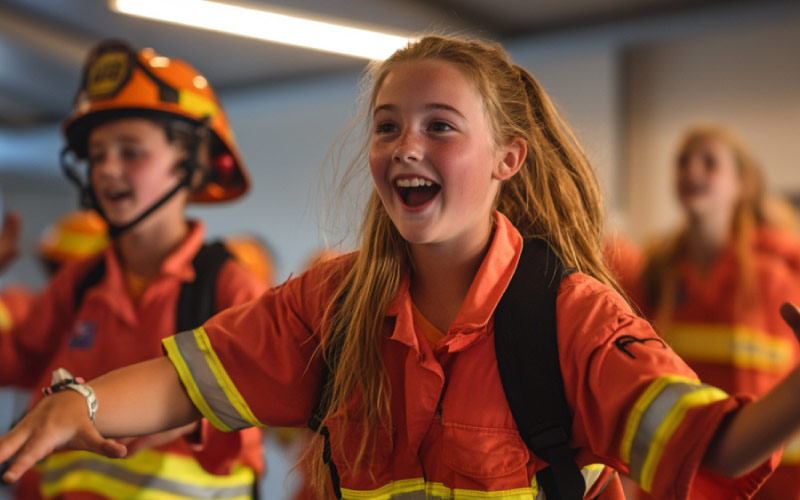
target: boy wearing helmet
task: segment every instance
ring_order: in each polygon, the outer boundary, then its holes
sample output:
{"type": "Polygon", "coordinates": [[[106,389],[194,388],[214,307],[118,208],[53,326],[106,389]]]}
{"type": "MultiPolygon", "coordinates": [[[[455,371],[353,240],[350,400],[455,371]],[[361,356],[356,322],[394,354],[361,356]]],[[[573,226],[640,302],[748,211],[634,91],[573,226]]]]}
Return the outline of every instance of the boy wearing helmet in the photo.
{"type": "MultiPolygon", "coordinates": [[[[0,385],[12,384],[34,389],[51,385],[50,374],[60,367],[69,371],[65,376],[93,377],[122,366],[161,355],[160,340],[173,332],[177,324],[206,306],[200,302],[211,302],[213,312],[253,299],[266,287],[234,259],[203,246],[203,225],[186,219],[184,212],[187,201],[214,202],[233,199],[244,194],[249,183],[227,120],[208,82],[185,62],[165,58],[148,49],[136,53],[120,41],[100,43],[89,55],[73,113],[64,123],[65,146],[61,162],[67,176],[79,186],[83,203],[97,210],[108,225],[112,243],[99,258],[68,265],[53,279],[34,305],[36,312],[18,327],[25,335],[12,333],[0,340],[0,385]],[[209,261],[214,265],[213,274],[205,271],[209,261]],[[203,293],[186,293],[197,288],[202,285],[203,293]]],[[[260,430],[252,429],[237,433],[221,433],[199,421],[172,431],[131,441],[128,447],[138,452],[123,460],[108,460],[96,455],[63,450],[42,463],[21,483],[17,498],[114,499],[137,497],[186,499],[203,498],[252,498],[255,483],[263,468],[260,430]]]]}

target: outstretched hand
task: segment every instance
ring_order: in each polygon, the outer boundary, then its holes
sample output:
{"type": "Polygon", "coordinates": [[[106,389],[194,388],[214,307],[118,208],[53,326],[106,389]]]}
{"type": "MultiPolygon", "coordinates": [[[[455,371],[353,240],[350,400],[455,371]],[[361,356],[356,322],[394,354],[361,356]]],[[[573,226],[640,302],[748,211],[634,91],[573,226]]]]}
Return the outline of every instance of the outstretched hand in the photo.
{"type": "Polygon", "coordinates": [[[780,308],[780,313],[785,322],[790,326],[799,340],[800,340],[800,308],[789,302],[784,302],[780,308]]]}
{"type": "Polygon", "coordinates": [[[17,256],[19,252],[18,244],[21,226],[21,220],[19,215],[15,212],[10,212],[4,216],[2,223],[2,231],[0,231],[0,272],[6,269],[17,256]]]}
{"type": "Polygon", "coordinates": [[[84,397],[73,391],[67,390],[43,399],[5,436],[0,437],[0,464],[8,460],[12,460],[10,465],[1,477],[4,482],[13,482],[40,460],[59,447],[83,449],[112,458],[122,458],[128,453],[125,446],[111,439],[102,438],[89,418],[84,397]]]}

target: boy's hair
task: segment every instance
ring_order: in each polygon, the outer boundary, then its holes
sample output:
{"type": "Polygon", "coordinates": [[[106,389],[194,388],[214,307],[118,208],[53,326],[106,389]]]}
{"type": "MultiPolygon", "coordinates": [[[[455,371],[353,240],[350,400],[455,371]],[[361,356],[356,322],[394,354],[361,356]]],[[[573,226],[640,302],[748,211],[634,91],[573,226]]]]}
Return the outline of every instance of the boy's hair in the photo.
{"type": "MultiPolygon", "coordinates": [[[[496,208],[507,216],[524,237],[538,237],[547,241],[566,266],[590,275],[610,286],[618,287],[604,262],[601,247],[603,228],[602,202],[594,174],[584,153],[540,85],[527,71],[511,62],[506,52],[497,44],[461,38],[438,36],[427,36],[411,43],[371,70],[367,116],[371,116],[376,97],[386,76],[400,63],[426,59],[438,59],[456,65],[480,93],[497,145],[519,136],[527,142],[527,156],[520,171],[500,187],[496,208]]],[[[319,349],[326,356],[326,347],[336,341],[341,348],[336,370],[331,379],[331,394],[327,417],[342,412],[355,389],[361,393],[360,404],[355,410],[365,429],[391,428],[390,385],[381,356],[381,335],[386,307],[397,291],[404,268],[410,266],[408,245],[391,221],[377,193],[373,188],[363,221],[361,250],[326,312],[328,331],[319,349]]],[[[312,461],[312,483],[321,496],[326,490],[327,469],[322,459],[323,437],[317,434],[306,458],[312,461]]],[[[357,469],[376,443],[365,432],[354,463],[346,465],[357,469]]],[[[332,447],[342,446],[340,442],[333,441],[332,447]]]]}
{"type": "MultiPolygon", "coordinates": [[[[756,226],[762,223],[763,184],[760,165],[741,140],[729,130],[717,124],[694,125],[685,132],[679,144],[674,161],[677,166],[691,146],[702,140],[718,140],[727,146],[733,154],[743,193],[734,208],[731,224],[731,234],[739,270],[739,286],[734,297],[745,309],[755,291],[753,253],[753,240],[756,226]]],[[[662,332],[667,328],[674,312],[678,281],[678,264],[685,256],[688,239],[688,227],[685,223],[676,233],[652,245],[648,250],[642,277],[649,312],[655,320],[656,325],[662,332]]]]}

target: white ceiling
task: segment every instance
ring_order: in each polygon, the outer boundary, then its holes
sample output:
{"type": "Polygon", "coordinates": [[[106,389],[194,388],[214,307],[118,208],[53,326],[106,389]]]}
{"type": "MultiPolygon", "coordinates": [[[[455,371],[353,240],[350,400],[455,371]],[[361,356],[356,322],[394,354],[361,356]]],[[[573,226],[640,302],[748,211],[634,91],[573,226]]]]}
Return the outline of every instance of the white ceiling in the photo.
{"type": "MultiPolygon", "coordinates": [[[[207,76],[218,91],[222,91],[361,68],[365,61],[356,59],[125,16],[110,11],[105,0],[0,0],[0,127],[20,128],[56,120],[66,115],[78,82],[83,58],[91,46],[102,39],[113,37],[127,40],[135,47],[152,46],[165,55],[186,60],[207,76]]],[[[652,16],[678,10],[713,8],[742,0],[358,0],[254,0],[246,3],[324,19],[333,19],[350,24],[404,34],[433,30],[466,32],[500,40],[612,22],[616,20],[652,16]]]]}

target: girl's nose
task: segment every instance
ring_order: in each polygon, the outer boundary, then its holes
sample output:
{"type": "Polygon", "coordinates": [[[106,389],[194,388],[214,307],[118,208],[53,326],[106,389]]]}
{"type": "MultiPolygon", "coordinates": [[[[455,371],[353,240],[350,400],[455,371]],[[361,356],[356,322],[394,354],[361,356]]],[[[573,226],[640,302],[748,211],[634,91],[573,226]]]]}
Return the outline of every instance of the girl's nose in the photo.
{"type": "Polygon", "coordinates": [[[401,162],[414,162],[422,160],[422,151],[417,137],[412,133],[404,133],[399,139],[398,143],[393,155],[394,161],[401,162]]]}

